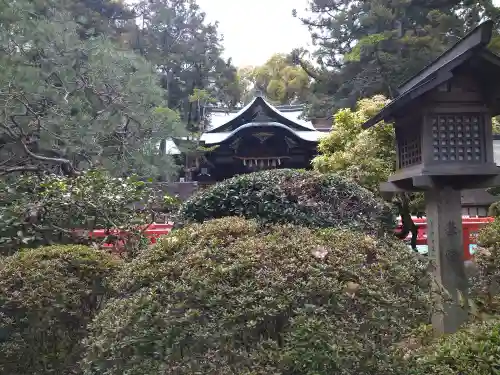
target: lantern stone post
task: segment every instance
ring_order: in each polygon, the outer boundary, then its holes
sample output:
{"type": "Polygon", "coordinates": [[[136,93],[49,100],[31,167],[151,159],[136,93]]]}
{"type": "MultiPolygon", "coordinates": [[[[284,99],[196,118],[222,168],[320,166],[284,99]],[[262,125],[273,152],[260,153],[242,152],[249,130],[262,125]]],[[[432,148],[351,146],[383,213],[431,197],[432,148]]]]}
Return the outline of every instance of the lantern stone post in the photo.
{"type": "Polygon", "coordinates": [[[500,185],[499,170],[493,159],[493,143],[491,117],[500,114],[500,70],[500,58],[486,49],[491,38],[493,23],[487,20],[467,35],[451,48],[416,75],[399,87],[398,92],[399,96],[363,125],[366,129],[382,121],[392,122],[395,127],[397,163],[396,172],[381,187],[382,192],[425,192],[427,227],[427,240],[430,258],[434,266],[433,273],[436,286],[444,289],[449,295],[445,298],[442,292],[436,294],[436,308],[433,318],[433,326],[437,334],[454,332],[464,323],[468,315],[467,289],[468,282],[464,267],[461,204],[461,189],[483,188],[500,185]]]}

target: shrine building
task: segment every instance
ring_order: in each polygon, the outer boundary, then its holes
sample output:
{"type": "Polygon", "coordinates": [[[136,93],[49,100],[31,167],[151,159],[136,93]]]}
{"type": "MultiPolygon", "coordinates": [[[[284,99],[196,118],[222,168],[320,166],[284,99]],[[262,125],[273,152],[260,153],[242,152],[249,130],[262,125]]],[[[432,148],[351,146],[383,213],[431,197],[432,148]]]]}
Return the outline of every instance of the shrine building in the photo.
{"type": "Polygon", "coordinates": [[[322,128],[317,124],[299,119],[302,110],[302,106],[282,106],[278,108],[273,106],[260,95],[257,95],[250,103],[236,112],[224,112],[213,108],[210,117],[210,125],[200,138],[201,146],[212,151],[206,152],[193,175],[192,179],[201,183],[211,183],[223,180],[239,174],[249,173],[261,170],[282,168],[311,169],[311,160],[317,155],[317,145],[320,139],[328,133],[329,127],[322,128]]]}
{"type": "MultiPolygon", "coordinates": [[[[311,161],[317,154],[318,141],[331,130],[332,118],[307,121],[299,119],[303,109],[302,105],[291,105],[273,106],[259,94],[252,101],[242,108],[231,111],[220,108],[211,108],[207,129],[200,137],[201,146],[213,150],[205,153],[201,160],[192,163],[192,173],[181,173],[179,182],[170,185],[170,193],[180,195],[185,199],[200,185],[209,185],[240,174],[269,169],[286,168],[311,169],[311,161]]],[[[469,216],[486,216],[489,205],[498,199],[483,189],[463,190],[462,196],[463,214],[469,216]]],[[[180,156],[180,161],[186,160],[174,141],[168,141],[165,152],[180,156]]],[[[493,148],[496,164],[500,166],[500,136],[495,136],[493,148]]]]}

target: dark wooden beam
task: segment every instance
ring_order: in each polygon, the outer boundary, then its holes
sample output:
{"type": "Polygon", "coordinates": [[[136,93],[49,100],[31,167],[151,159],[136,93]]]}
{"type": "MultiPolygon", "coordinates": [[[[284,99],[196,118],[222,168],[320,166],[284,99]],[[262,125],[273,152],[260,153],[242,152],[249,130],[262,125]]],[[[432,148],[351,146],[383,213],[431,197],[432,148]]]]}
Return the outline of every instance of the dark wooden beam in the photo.
{"type": "Polygon", "coordinates": [[[436,185],[432,177],[428,176],[414,176],[416,177],[412,177],[412,182],[413,186],[417,189],[427,190],[428,189],[432,189],[436,187],[436,185]]]}

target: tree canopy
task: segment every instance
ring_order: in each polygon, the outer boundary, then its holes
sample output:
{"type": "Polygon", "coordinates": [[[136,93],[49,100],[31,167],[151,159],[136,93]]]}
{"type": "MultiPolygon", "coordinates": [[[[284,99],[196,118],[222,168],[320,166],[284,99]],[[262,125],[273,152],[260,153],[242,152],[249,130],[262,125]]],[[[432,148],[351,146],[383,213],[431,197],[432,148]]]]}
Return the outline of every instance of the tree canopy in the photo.
{"type": "Polygon", "coordinates": [[[43,167],[72,175],[78,169],[101,165],[119,175],[132,172],[150,173],[153,165],[165,164],[158,152],[158,144],[163,138],[182,133],[178,115],[167,107],[154,67],[138,55],[118,47],[104,37],[99,36],[83,39],[78,35],[78,25],[65,13],[50,9],[45,16],[34,16],[29,3],[15,2],[8,5],[2,15],[1,47],[0,100],[3,117],[0,123],[1,156],[3,172],[38,170],[43,167]]]}
{"type": "Polygon", "coordinates": [[[321,140],[318,148],[319,154],[313,161],[313,167],[322,172],[334,172],[353,179],[373,192],[378,192],[380,183],[385,182],[394,169],[395,163],[394,131],[391,124],[376,126],[364,131],[361,124],[371,117],[387,103],[387,99],[380,95],[369,99],[363,99],[358,102],[355,110],[347,109],[339,110],[334,117],[335,128],[329,135],[321,140]]]}
{"type": "Polygon", "coordinates": [[[240,101],[241,89],[237,82],[236,69],[221,57],[223,51],[216,24],[206,23],[204,14],[193,0],[178,0],[136,3],[132,6],[110,0],[81,0],[77,1],[53,0],[46,2],[23,0],[1,4],[0,59],[3,70],[0,74],[2,117],[0,124],[0,174],[22,171],[47,171],[71,175],[91,167],[103,167],[118,176],[134,173],[150,177],[173,175],[176,171],[173,160],[165,154],[165,140],[198,129],[205,116],[203,105],[192,100],[196,92],[202,91],[219,104],[231,106],[240,101]]]}
{"type": "Polygon", "coordinates": [[[206,89],[219,105],[233,106],[240,102],[241,88],[236,84],[237,72],[230,60],[224,60],[222,56],[222,38],[218,31],[217,23],[212,24],[206,22],[206,16],[194,0],[162,0],[158,1],[141,1],[137,8],[139,26],[130,37],[131,46],[155,65],[162,75],[162,87],[166,90],[169,107],[178,110],[182,119],[190,125],[195,124],[200,120],[200,114],[189,99],[195,90],[206,89]]]}
{"type": "MultiPolygon", "coordinates": [[[[378,94],[382,94],[390,98],[396,97],[396,87],[421,69],[484,19],[489,18],[499,21],[500,8],[494,5],[492,0],[471,1],[441,0],[411,1],[396,2],[385,0],[364,1],[352,0],[310,0],[307,17],[294,12],[311,31],[311,36],[316,48],[312,56],[318,66],[315,70],[304,61],[300,63],[315,79],[309,100],[308,116],[328,116],[340,108],[352,108],[359,99],[378,94]]],[[[491,47],[496,51],[499,41],[497,36],[493,41],[491,47]]],[[[305,51],[296,50],[296,57],[305,56],[305,51]]]]}
{"type": "Polygon", "coordinates": [[[311,79],[302,68],[294,64],[292,55],[281,54],[277,53],[270,57],[263,65],[259,66],[242,68],[239,72],[245,88],[250,96],[257,91],[264,93],[268,99],[278,104],[290,104],[294,102],[303,102],[307,97],[309,90],[311,79]]]}

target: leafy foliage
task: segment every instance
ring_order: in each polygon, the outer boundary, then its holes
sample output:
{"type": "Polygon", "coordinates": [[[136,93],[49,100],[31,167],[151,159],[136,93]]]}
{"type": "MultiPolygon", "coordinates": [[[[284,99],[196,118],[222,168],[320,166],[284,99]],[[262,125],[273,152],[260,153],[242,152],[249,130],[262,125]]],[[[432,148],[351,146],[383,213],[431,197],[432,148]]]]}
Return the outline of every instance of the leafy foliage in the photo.
{"type": "Polygon", "coordinates": [[[382,201],[375,198],[372,193],[348,179],[332,174],[322,174],[315,172],[284,169],[279,169],[242,175],[226,180],[200,192],[185,202],[181,207],[179,216],[180,220],[201,222],[208,219],[219,218],[227,216],[242,216],[246,218],[254,218],[266,223],[289,223],[311,227],[346,227],[363,230],[374,233],[393,226],[393,216],[390,210],[382,201]]]}
{"type": "Polygon", "coordinates": [[[410,252],[402,243],[377,239],[358,232],[331,230],[320,231],[287,225],[262,228],[257,223],[234,216],[189,226],[173,233],[124,268],[115,282],[123,297],[109,303],[92,324],[87,354],[84,360],[84,374],[191,374],[195,373],[214,374],[357,374],[361,375],[390,373],[389,351],[390,343],[401,338],[412,328],[429,319],[429,282],[425,263],[410,252]]]}
{"type": "MultiPolygon", "coordinates": [[[[388,102],[385,97],[377,95],[368,99],[362,99],[358,102],[355,110],[347,109],[339,110],[334,117],[334,125],[328,136],[321,139],[318,147],[319,155],[313,159],[313,167],[317,170],[324,173],[335,173],[352,179],[378,196],[380,183],[387,181],[389,175],[394,172],[396,163],[395,150],[395,137],[393,128],[391,124],[381,124],[366,130],[361,127],[364,122],[376,114],[388,102]]],[[[402,239],[406,238],[408,234],[412,232],[412,247],[416,250],[417,229],[410,214],[421,216],[425,210],[423,194],[401,194],[393,198],[393,202],[397,206],[402,219],[403,230],[397,235],[402,239]]]]}
{"type": "Polygon", "coordinates": [[[307,98],[311,79],[302,68],[295,66],[291,55],[280,54],[276,54],[269,58],[263,66],[250,67],[246,67],[239,70],[240,81],[247,93],[248,98],[254,94],[256,90],[266,94],[266,97],[271,101],[278,104],[291,104],[294,102],[302,102],[307,98]]]}
{"type": "Polygon", "coordinates": [[[500,222],[498,219],[488,224],[479,232],[478,241],[479,246],[475,253],[474,260],[476,271],[471,281],[472,286],[471,291],[476,299],[480,309],[486,313],[491,314],[500,314],[500,222]]]}
{"type": "Polygon", "coordinates": [[[467,374],[488,375],[497,373],[500,366],[500,357],[499,353],[500,343],[500,322],[496,320],[475,323],[456,333],[449,335],[443,337],[432,344],[424,347],[414,352],[411,358],[407,362],[405,368],[401,373],[411,375],[418,375],[467,374]]]}
{"type": "MultiPolygon", "coordinates": [[[[95,170],[86,172],[75,178],[70,178],[56,175],[23,177],[8,186],[4,185],[0,192],[0,248],[3,253],[13,253],[21,247],[33,247],[58,243],[89,243],[89,231],[96,229],[121,229],[130,231],[139,225],[144,225],[154,219],[150,216],[151,211],[147,208],[153,204],[154,192],[147,184],[133,177],[123,178],[113,178],[103,171],[95,170]],[[142,202],[144,207],[140,210],[136,205],[142,202]]],[[[128,238],[129,246],[133,245],[132,238],[128,238]]],[[[130,251],[137,252],[132,247],[130,251]]]]}
{"type": "Polygon", "coordinates": [[[66,12],[78,25],[78,33],[82,39],[103,35],[109,36],[117,41],[119,36],[135,17],[134,10],[127,6],[123,0],[31,0],[34,10],[33,14],[49,15],[55,9],[66,12]]]}
{"type": "Polygon", "coordinates": [[[1,20],[2,28],[0,63],[3,68],[0,73],[0,86],[6,88],[0,94],[0,104],[4,115],[0,124],[0,157],[3,161],[0,172],[31,171],[47,170],[68,175],[75,175],[77,170],[99,165],[117,175],[136,173],[143,175],[157,175],[159,165],[171,174],[175,172],[171,160],[159,152],[158,145],[162,139],[182,134],[182,130],[177,113],[169,109],[163,98],[164,91],[158,84],[159,78],[153,67],[142,58],[132,52],[118,48],[104,36],[82,39],[77,30],[78,26],[65,14],[49,9],[46,15],[33,16],[32,2],[27,1],[14,1],[4,7],[1,20]]]}
{"type": "Polygon", "coordinates": [[[367,130],[362,129],[361,125],[375,114],[388,102],[384,96],[376,96],[372,98],[360,100],[355,111],[348,109],[344,109],[337,112],[334,117],[334,127],[327,137],[322,138],[318,147],[319,154],[313,161],[314,168],[321,172],[334,172],[353,179],[361,185],[374,192],[378,192],[380,183],[385,181],[394,170],[395,162],[395,139],[392,124],[378,125],[367,130]]]}
{"type": "Polygon", "coordinates": [[[217,23],[206,23],[206,15],[201,10],[195,0],[165,0],[151,1],[145,0],[139,2],[136,7],[140,26],[129,36],[129,45],[156,66],[158,71],[162,73],[161,85],[166,91],[168,107],[178,110],[183,121],[191,128],[200,125],[200,121],[204,120],[204,115],[188,98],[197,90],[204,90],[220,104],[228,107],[232,107],[239,103],[242,92],[237,79],[237,70],[231,63],[230,59],[226,61],[222,56],[223,49],[217,23]]]}
{"type": "Polygon", "coordinates": [[[81,341],[86,334],[86,327],[99,309],[104,299],[112,295],[107,279],[117,270],[119,264],[109,256],[93,249],[81,246],[55,246],[20,252],[12,256],[3,258],[0,267],[0,368],[1,374],[23,375],[78,374],[78,362],[82,353],[81,341]]]}
{"type": "MultiPolygon", "coordinates": [[[[377,95],[373,97],[359,100],[354,110],[346,109],[339,110],[334,117],[334,125],[328,136],[322,138],[318,146],[318,156],[313,159],[313,167],[317,170],[324,173],[335,173],[352,179],[364,187],[378,195],[380,183],[388,181],[388,176],[394,173],[396,161],[395,148],[395,137],[392,124],[379,124],[369,129],[363,129],[361,125],[376,114],[389,101],[383,96],[377,95]]],[[[419,215],[424,211],[422,194],[413,194],[410,203],[410,212],[419,215]]]]}
{"type": "Polygon", "coordinates": [[[492,118],[492,130],[494,135],[499,135],[500,133],[500,120],[498,116],[492,118]]]}

